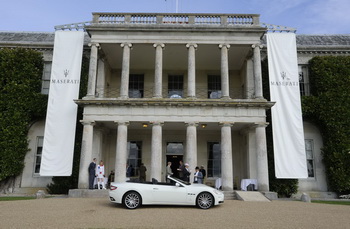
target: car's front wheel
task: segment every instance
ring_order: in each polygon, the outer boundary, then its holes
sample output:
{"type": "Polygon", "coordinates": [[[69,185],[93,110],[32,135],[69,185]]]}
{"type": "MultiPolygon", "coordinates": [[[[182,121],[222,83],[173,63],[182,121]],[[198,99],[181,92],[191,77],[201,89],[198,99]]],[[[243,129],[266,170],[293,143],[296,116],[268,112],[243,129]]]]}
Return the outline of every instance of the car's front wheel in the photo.
{"type": "Polygon", "coordinates": [[[131,209],[135,209],[141,206],[141,197],[139,193],[133,191],[125,194],[123,198],[123,204],[126,208],[131,209]]]}
{"type": "Polygon", "coordinates": [[[197,200],[196,202],[198,207],[202,209],[208,209],[212,206],[214,202],[214,198],[210,193],[204,192],[205,193],[200,193],[197,198],[197,200]]]}

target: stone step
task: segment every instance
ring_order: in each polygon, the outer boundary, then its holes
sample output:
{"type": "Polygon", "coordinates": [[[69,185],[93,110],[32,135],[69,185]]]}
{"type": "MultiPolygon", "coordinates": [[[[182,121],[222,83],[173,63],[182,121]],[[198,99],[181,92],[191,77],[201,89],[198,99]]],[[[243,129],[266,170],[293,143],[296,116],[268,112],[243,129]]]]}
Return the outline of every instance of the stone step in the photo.
{"type": "Polygon", "coordinates": [[[68,195],[68,197],[73,198],[108,198],[109,196],[109,190],[107,189],[92,189],[94,190],[86,189],[70,189],[68,195]]]}
{"type": "Polygon", "coordinates": [[[270,201],[265,195],[260,192],[256,191],[235,191],[236,195],[238,200],[248,201],[265,202],[270,202],[270,201]]]}
{"type": "Polygon", "coordinates": [[[232,200],[237,199],[236,196],[235,192],[233,191],[223,191],[224,195],[224,200],[232,200]]]}

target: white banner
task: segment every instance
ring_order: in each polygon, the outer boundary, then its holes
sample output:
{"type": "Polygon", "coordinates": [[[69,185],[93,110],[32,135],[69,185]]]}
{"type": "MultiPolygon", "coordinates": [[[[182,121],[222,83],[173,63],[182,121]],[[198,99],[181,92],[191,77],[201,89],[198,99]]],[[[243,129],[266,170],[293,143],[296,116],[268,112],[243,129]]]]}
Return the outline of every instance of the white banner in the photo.
{"type": "Polygon", "coordinates": [[[84,37],[84,32],[80,31],[56,31],[55,36],[53,58],[51,74],[49,95],[42,155],[40,171],[40,176],[71,176],[72,170],[75,135],[77,112],[77,106],[73,100],[78,98],[79,92],[80,78],[84,37]]]}
{"type": "Polygon", "coordinates": [[[301,107],[297,58],[296,43],[296,37],[294,33],[267,33],[267,40],[268,62],[271,101],[277,102],[272,108],[272,120],[275,166],[275,174],[277,178],[308,178],[307,170],[305,149],[303,125],[301,107]]]}

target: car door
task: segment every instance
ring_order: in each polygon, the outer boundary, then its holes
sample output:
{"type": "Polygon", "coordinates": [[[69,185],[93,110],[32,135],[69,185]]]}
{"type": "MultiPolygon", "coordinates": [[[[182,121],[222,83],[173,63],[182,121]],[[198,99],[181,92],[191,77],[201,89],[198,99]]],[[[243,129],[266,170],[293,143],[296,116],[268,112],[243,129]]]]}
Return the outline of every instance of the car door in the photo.
{"type": "Polygon", "coordinates": [[[187,194],[187,189],[186,187],[181,185],[179,186],[172,185],[168,184],[170,185],[154,185],[153,188],[153,198],[155,203],[160,204],[186,204],[188,199],[187,194]]]}

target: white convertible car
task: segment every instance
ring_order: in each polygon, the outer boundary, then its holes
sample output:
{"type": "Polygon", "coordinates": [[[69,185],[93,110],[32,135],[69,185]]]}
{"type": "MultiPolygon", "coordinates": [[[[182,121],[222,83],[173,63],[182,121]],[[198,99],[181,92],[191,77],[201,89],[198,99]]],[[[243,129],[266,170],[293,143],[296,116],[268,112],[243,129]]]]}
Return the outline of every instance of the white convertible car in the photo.
{"type": "Polygon", "coordinates": [[[155,179],[152,179],[152,182],[144,182],[130,181],[119,183],[111,183],[111,185],[109,193],[110,201],[114,203],[122,204],[129,209],[135,209],[142,205],[195,205],[202,209],[206,209],[224,202],[224,195],[222,192],[203,184],[192,184],[173,177],[168,177],[173,183],[167,183],[159,182],[155,179]]]}

